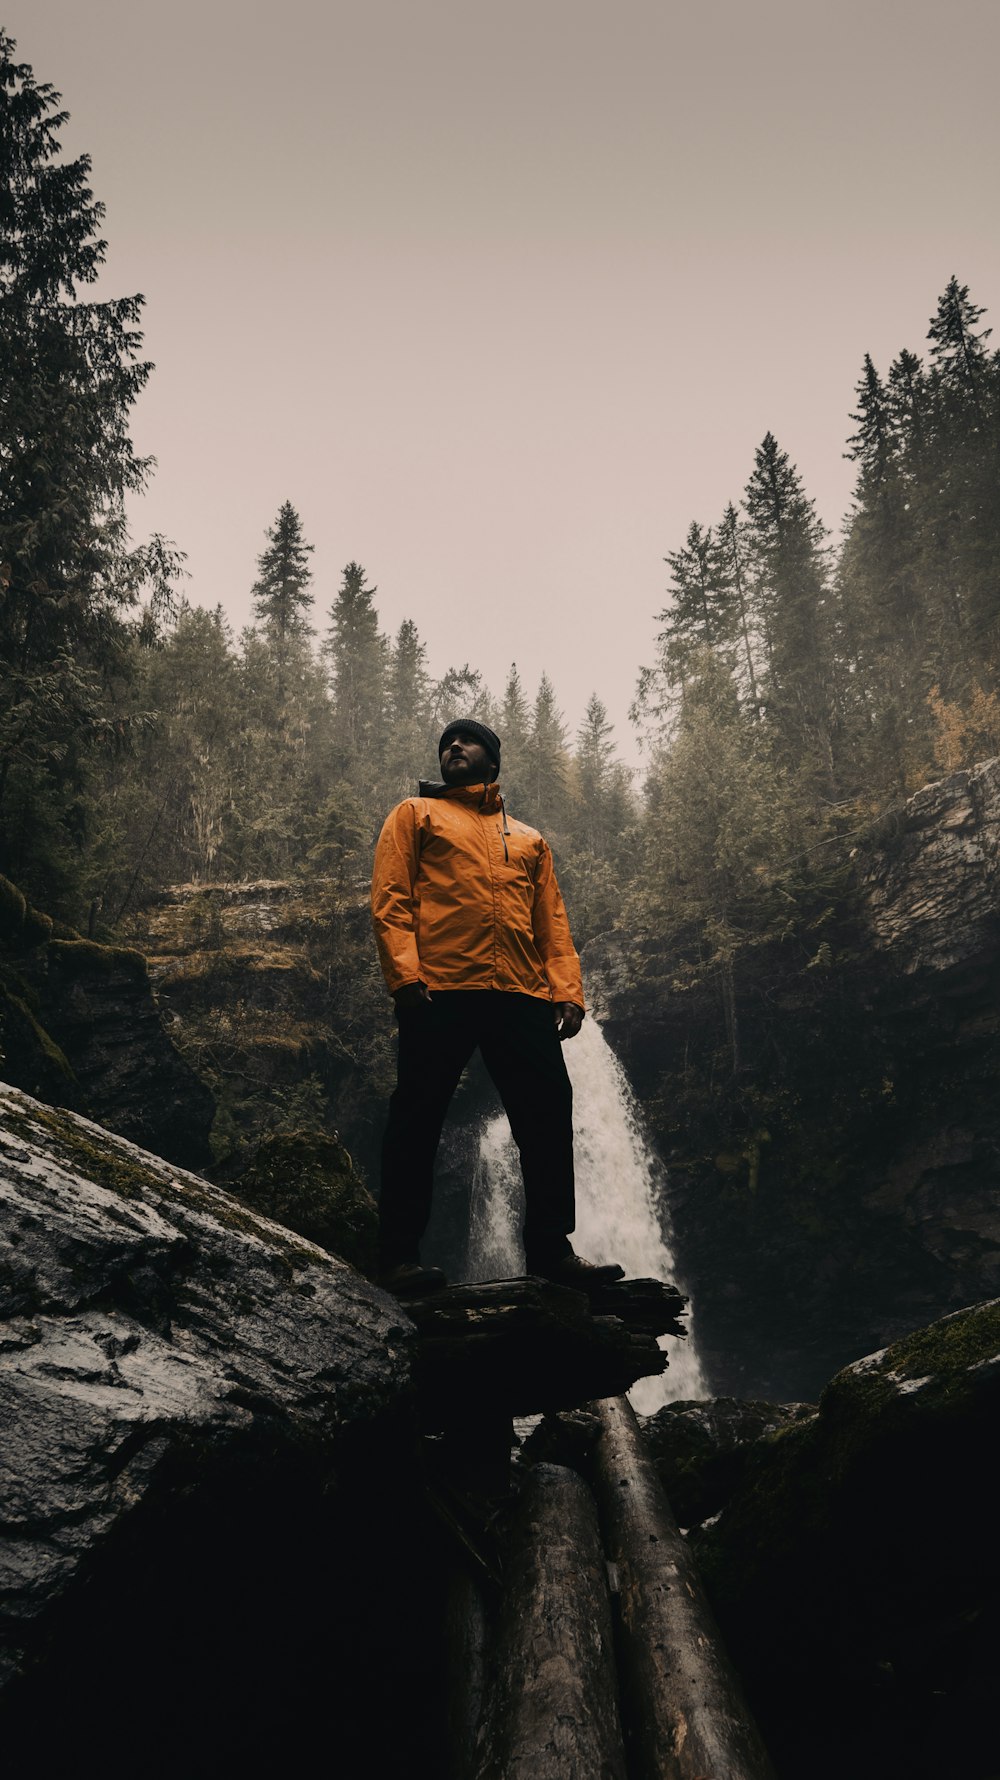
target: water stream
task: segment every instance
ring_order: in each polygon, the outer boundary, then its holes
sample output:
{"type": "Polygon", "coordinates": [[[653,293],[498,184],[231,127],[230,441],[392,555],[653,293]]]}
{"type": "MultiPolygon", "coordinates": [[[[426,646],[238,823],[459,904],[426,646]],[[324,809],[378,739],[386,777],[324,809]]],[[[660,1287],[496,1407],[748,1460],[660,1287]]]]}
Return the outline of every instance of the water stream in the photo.
{"type": "MultiPolygon", "coordinates": [[[[578,1036],[566,1044],[565,1055],[574,1090],[577,1222],[572,1244],[579,1253],[596,1262],[620,1262],[629,1277],[652,1277],[673,1281],[676,1273],[659,1187],[663,1172],[643,1134],[641,1116],[625,1075],[596,1021],[588,1018],[578,1036]]],[[[510,1277],[523,1273],[523,1253],[519,1233],[523,1192],[517,1155],[505,1116],[500,1115],[484,1125],[473,1189],[466,1279],[480,1280],[510,1277]]],[[[686,1340],[664,1337],[659,1344],[668,1352],[669,1370],[661,1378],[641,1380],[628,1395],[637,1411],[647,1415],[667,1401],[710,1395],[698,1358],[689,1308],[686,1340]]]]}

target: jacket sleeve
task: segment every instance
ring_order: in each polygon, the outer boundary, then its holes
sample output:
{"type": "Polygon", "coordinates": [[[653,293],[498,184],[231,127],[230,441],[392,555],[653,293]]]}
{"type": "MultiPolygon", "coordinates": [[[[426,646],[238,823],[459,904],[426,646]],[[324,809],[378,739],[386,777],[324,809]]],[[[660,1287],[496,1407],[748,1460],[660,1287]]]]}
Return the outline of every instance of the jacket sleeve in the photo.
{"type": "Polygon", "coordinates": [[[414,889],[419,862],[419,835],[413,801],[405,801],[392,810],[384,823],[376,848],[371,894],[372,918],[381,967],[390,993],[419,980],[420,966],[417,946],[414,889]]]}
{"type": "Polygon", "coordinates": [[[584,1010],[585,1004],[580,961],[572,941],[567,914],[555,875],[551,851],[543,839],[536,876],[532,920],[535,943],[543,964],[554,1002],[572,1002],[584,1010]]]}

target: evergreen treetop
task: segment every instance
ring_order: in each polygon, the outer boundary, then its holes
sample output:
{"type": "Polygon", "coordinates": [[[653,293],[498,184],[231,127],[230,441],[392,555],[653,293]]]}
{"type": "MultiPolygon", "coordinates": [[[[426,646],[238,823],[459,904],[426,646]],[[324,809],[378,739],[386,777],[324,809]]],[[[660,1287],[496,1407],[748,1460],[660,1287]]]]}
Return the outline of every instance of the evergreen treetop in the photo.
{"type": "Polygon", "coordinates": [[[986,311],[971,300],[968,285],[959,285],[956,275],[952,275],[938,305],[929,327],[927,338],[931,342],[930,355],[936,372],[943,387],[968,397],[978,409],[980,402],[981,386],[988,356],[985,344],[993,330],[988,328],[977,331],[977,325],[986,311]]]}
{"type": "Polygon", "coordinates": [[[312,572],[307,559],[314,547],[305,542],[301,520],[292,503],[287,500],[280,506],[274,525],[266,531],[268,545],[258,558],[258,578],[252,590],[254,613],[274,639],[281,642],[294,635],[304,635],[308,630],[307,613],[314,600],[308,586],[312,572]]]}

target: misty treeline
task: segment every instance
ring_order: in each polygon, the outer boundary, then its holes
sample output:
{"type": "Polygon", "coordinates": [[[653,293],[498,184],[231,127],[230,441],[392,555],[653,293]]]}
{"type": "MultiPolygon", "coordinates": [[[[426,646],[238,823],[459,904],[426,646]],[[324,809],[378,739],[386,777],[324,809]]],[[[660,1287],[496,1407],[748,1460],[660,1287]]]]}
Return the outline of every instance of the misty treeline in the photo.
{"type": "Polygon", "coordinates": [[[824,930],[853,845],[895,804],[928,779],[1000,750],[1000,356],[990,349],[982,310],[953,275],[930,321],[924,357],[904,347],[883,374],[866,354],[856,389],[845,453],[857,467],[852,503],[837,543],[828,536],[788,454],[769,431],[760,444],[739,508],[731,501],[715,524],[692,523],[682,544],[669,555],[669,605],[660,613],[656,660],[640,677],[633,716],[646,732],[652,751],[643,825],[645,853],[637,920],[654,915],[682,954],[689,981],[711,965],[722,981],[732,1063],[741,1065],[732,966],[737,952],[768,937],[794,936],[810,964],[831,962],[824,930]]]}
{"type": "MultiPolygon", "coordinates": [[[[0,128],[6,177],[0,197],[0,869],[49,909],[107,932],[150,891],[170,881],[318,875],[359,886],[385,809],[436,768],[435,739],[454,716],[476,712],[502,734],[504,791],[512,810],[551,838],[580,939],[622,920],[680,944],[691,972],[711,967],[726,985],[738,946],[796,923],[822,956],[821,906],[856,834],[923,779],[1000,747],[1000,360],[969,291],[952,278],[934,312],[924,356],[905,348],[883,374],[865,357],[845,445],[858,473],[842,539],[828,537],[788,455],[768,432],[742,493],[713,524],[694,523],[667,558],[669,578],[653,664],[641,673],[633,714],[648,753],[641,794],[618,757],[605,707],[595,692],[576,731],[567,729],[551,679],[525,688],[515,666],[493,687],[467,662],[434,678],[414,620],[385,635],[366,568],[349,562],[337,587],[316,587],[309,542],[292,501],[262,516],[252,624],[235,637],[223,614],[185,602],[181,552],[159,537],[137,547],[129,537],[124,507],[152,470],[130,442],[130,413],[152,369],[141,357],[141,297],[95,301],[92,289],[106,255],[87,157],[61,156],[59,97],[17,61],[14,43],[0,33],[0,128]]],[[[605,612],[593,614],[595,636],[615,622],[613,589],[605,612]]],[[[734,1057],[736,1004],[726,991],[734,1057]]]]}

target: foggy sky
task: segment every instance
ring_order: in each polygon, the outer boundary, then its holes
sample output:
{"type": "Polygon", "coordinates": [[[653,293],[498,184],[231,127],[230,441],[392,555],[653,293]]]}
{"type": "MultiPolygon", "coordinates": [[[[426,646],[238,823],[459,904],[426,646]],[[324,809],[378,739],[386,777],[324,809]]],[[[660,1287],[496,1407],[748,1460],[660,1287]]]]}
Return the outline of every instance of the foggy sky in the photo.
{"type": "Polygon", "coordinates": [[[710,524],[746,486],[755,447],[769,428],[798,465],[826,523],[836,528],[848,503],[853,468],[841,458],[862,357],[869,350],[883,371],[903,345],[924,354],[928,319],[952,271],[1000,315],[996,74],[1000,3],[783,0],[288,0],[273,9],[245,0],[7,0],[5,18],[23,59],[60,90],[71,116],[64,147],[90,153],[110,248],[103,294],[146,293],[146,351],[158,366],[136,411],[134,439],[160,466],[134,517],[136,536],[160,529],[188,552],[188,596],[246,623],[262,535],[286,497],[299,509],[313,553],[318,623],[349,559],[365,565],[387,630],[412,616],[428,646],[432,672],[469,660],[499,693],[512,659],[531,692],[547,667],[572,729],[594,688],[607,702],[623,756],[637,758],[626,715],[639,664],[649,660],[668,576],[662,557],[680,545],[691,518],[710,524]]]}

